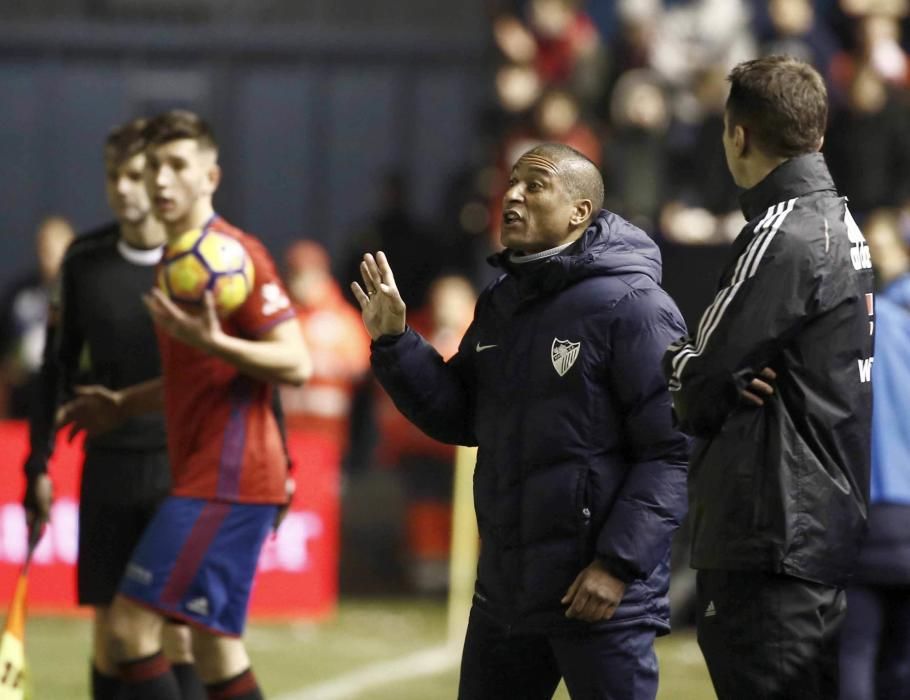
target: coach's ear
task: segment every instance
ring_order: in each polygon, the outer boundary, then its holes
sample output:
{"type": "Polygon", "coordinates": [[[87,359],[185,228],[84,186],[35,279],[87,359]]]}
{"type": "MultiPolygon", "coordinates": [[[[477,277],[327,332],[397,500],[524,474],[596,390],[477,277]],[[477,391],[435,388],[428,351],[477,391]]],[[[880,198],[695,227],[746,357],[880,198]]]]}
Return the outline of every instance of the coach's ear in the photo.
{"type": "Polygon", "coordinates": [[[574,204],[574,210],[570,220],[571,226],[577,226],[590,220],[593,210],[592,200],[584,199],[582,200],[577,200],[574,204]]]}

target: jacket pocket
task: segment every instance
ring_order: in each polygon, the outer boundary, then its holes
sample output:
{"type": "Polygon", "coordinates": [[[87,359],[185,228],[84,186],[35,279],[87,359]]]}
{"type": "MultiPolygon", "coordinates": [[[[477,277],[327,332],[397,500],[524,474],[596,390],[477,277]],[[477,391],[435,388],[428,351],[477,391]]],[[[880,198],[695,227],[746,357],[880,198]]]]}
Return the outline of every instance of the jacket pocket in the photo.
{"type": "Polygon", "coordinates": [[[592,514],[590,500],[590,473],[587,467],[579,470],[578,478],[576,486],[575,505],[575,515],[577,523],[577,546],[579,563],[582,568],[588,565],[592,557],[590,537],[592,514]]]}

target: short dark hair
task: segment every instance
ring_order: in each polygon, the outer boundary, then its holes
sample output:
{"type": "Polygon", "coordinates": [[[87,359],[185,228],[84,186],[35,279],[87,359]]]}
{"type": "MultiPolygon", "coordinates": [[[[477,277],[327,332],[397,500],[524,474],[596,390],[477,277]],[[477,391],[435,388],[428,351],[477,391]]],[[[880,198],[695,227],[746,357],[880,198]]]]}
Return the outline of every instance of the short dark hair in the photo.
{"type": "Polygon", "coordinates": [[[824,81],[817,71],[809,64],[788,56],[772,55],[738,64],[729,74],[730,91],[726,104],[728,130],[739,124],[746,127],[757,142],[758,147],[769,154],[787,158],[819,150],[826,127],[828,106],[827,93],[824,81]]]}
{"type": "Polygon", "coordinates": [[[217,146],[212,129],[206,121],[193,112],[186,110],[171,110],[156,116],[149,121],[145,130],[145,136],[148,145],[159,145],[173,141],[187,139],[196,140],[201,147],[217,150],[217,146]]]}
{"type": "Polygon", "coordinates": [[[148,121],[143,118],[136,118],[111,130],[105,140],[104,149],[104,157],[107,162],[118,166],[144,150],[146,145],[145,130],[148,121]]]}
{"type": "Polygon", "coordinates": [[[602,207],[604,200],[604,185],[602,176],[596,164],[583,154],[575,149],[565,144],[557,142],[546,142],[529,149],[524,155],[533,154],[551,159],[560,165],[566,166],[562,175],[562,179],[572,197],[578,199],[589,199],[592,203],[592,217],[596,216],[602,207]]]}

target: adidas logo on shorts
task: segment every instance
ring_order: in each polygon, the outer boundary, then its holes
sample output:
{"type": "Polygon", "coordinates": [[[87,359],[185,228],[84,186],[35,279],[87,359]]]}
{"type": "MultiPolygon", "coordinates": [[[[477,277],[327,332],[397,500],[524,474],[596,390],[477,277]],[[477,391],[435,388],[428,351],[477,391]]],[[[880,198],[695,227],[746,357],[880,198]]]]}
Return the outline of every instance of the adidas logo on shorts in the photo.
{"type": "Polygon", "coordinates": [[[152,583],[153,576],[152,572],[134,563],[130,562],[127,567],[125,574],[127,578],[131,579],[141,584],[148,585],[152,583]]]}
{"type": "Polygon", "coordinates": [[[706,609],[704,613],[704,618],[716,616],[716,609],[713,600],[708,603],[708,604],[706,609]]]}
{"type": "Polygon", "coordinates": [[[209,614],[209,604],[207,598],[203,597],[197,597],[186,602],[185,607],[188,610],[199,615],[206,616],[209,614]]]}

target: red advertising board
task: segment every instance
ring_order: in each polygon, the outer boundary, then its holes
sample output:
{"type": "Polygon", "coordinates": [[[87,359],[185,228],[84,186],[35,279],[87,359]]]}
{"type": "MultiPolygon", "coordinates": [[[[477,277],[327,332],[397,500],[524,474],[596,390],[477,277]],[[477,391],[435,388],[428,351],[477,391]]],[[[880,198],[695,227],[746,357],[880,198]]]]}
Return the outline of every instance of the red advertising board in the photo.
{"type": "MultiPolygon", "coordinates": [[[[288,437],[290,450],[296,466],[297,491],[291,509],[277,532],[269,537],[263,549],[250,609],[252,617],[295,617],[322,618],[333,612],[337,598],[337,569],[339,541],[339,474],[340,454],[332,442],[316,434],[291,431],[288,437]]],[[[79,490],[82,456],[81,441],[68,444],[61,433],[50,468],[56,490],[51,521],[35,553],[29,579],[29,609],[40,612],[76,612],[75,562],[77,558],[79,490]]],[[[26,531],[21,499],[24,488],[22,465],[28,449],[28,427],[22,422],[0,421],[0,453],[3,459],[4,477],[0,482],[0,605],[6,606],[13,593],[17,576],[26,551],[26,531]]]]}

